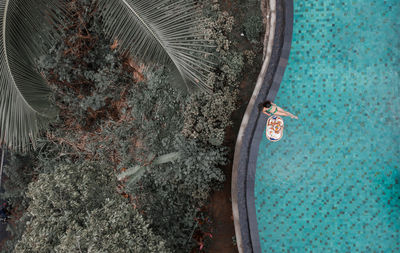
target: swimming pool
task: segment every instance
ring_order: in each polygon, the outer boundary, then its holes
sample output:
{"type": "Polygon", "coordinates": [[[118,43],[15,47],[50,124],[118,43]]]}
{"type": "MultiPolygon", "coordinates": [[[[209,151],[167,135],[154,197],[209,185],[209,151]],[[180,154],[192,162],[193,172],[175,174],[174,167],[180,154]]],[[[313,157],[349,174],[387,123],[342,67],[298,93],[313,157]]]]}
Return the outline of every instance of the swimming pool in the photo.
{"type": "Polygon", "coordinates": [[[400,77],[400,2],[396,0],[294,0],[293,38],[290,59],[276,100],[277,104],[299,116],[299,120],[285,119],[285,131],[282,140],[276,143],[270,143],[265,139],[261,142],[258,155],[255,185],[255,200],[260,243],[263,252],[400,252],[400,77]]]}

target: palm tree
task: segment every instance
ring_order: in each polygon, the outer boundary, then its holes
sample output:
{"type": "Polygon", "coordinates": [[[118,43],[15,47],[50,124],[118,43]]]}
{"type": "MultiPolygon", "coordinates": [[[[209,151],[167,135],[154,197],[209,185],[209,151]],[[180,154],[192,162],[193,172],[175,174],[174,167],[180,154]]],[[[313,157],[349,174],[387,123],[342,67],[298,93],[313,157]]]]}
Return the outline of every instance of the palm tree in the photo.
{"type": "MultiPolygon", "coordinates": [[[[47,47],[57,38],[56,33],[48,31],[52,26],[45,17],[51,17],[50,21],[57,22],[55,11],[64,9],[57,3],[64,1],[56,0],[0,0],[0,24],[2,29],[0,34],[0,144],[6,144],[8,148],[26,150],[31,142],[34,147],[36,137],[39,131],[48,121],[56,116],[56,110],[51,104],[48,99],[50,91],[45,80],[36,69],[34,61],[39,56],[44,54],[47,47]]],[[[202,17],[201,11],[192,0],[97,0],[103,19],[106,31],[112,39],[116,39],[119,43],[121,50],[128,50],[133,54],[145,60],[155,61],[171,66],[179,80],[177,83],[183,83],[189,90],[193,87],[210,90],[206,80],[208,75],[211,71],[213,63],[207,47],[212,47],[203,31],[205,21],[202,17]]]]}
{"type": "Polygon", "coordinates": [[[39,129],[51,118],[55,116],[54,109],[48,101],[49,90],[45,80],[36,69],[34,62],[35,58],[43,54],[46,47],[51,44],[54,38],[43,26],[46,22],[43,10],[55,7],[53,0],[39,0],[35,1],[29,0],[0,0],[0,24],[1,28],[0,37],[0,144],[6,144],[8,148],[20,149],[21,150],[26,149],[27,145],[31,140],[34,145],[34,141],[39,129]]]}
{"type": "Polygon", "coordinates": [[[5,150],[3,146],[1,149],[0,167],[0,188],[1,190],[2,178],[3,170],[4,162],[5,154],[5,150]]]}
{"type": "Polygon", "coordinates": [[[168,64],[178,75],[181,80],[186,86],[188,90],[197,87],[207,90],[211,90],[206,81],[209,73],[211,72],[213,64],[212,57],[206,47],[214,47],[206,37],[205,31],[206,21],[203,17],[201,8],[195,4],[192,0],[98,0],[100,9],[102,15],[106,33],[121,42],[122,49],[129,49],[132,54],[139,57],[150,60],[168,64]]]}

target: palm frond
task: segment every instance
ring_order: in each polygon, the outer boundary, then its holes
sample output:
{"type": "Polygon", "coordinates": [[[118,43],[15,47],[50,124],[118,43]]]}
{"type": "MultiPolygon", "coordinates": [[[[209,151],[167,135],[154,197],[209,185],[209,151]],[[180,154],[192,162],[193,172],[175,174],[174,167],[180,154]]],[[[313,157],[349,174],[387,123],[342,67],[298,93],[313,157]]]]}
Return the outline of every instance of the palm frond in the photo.
{"type": "Polygon", "coordinates": [[[0,187],[1,189],[2,181],[3,169],[4,161],[5,153],[5,149],[4,144],[1,150],[0,168],[0,187]]]}
{"type": "MultiPolygon", "coordinates": [[[[129,185],[137,182],[144,174],[150,167],[148,166],[136,165],[117,175],[118,180],[122,180],[126,178],[126,177],[130,177],[129,181],[129,185]]],[[[151,163],[152,166],[156,165],[165,164],[163,163],[173,162],[179,159],[181,159],[181,153],[179,152],[173,152],[163,155],[162,155],[154,159],[151,163]]]]}
{"type": "Polygon", "coordinates": [[[8,148],[21,150],[25,150],[30,146],[29,143],[35,143],[35,139],[39,129],[45,125],[47,120],[53,116],[55,112],[48,99],[48,96],[50,91],[44,79],[35,67],[35,59],[44,53],[46,46],[51,43],[53,39],[52,35],[43,27],[49,24],[46,19],[48,16],[45,11],[55,7],[56,0],[0,0],[0,25],[1,29],[0,34],[0,144],[5,144],[8,148]]]}
{"type": "Polygon", "coordinates": [[[212,58],[207,48],[212,47],[202,27],[206,27],[206,20],[202,17],[200,8],[194,4],[193,0],[99,0],[99,5],[105,25],[105,30],[108,35],[119,41],[120,45],[123,50],[129,49],[131,53],[137,57],[148,60],[157,61],[162,63],[171,65],[180,75],[183,81],[190,90],[193,85],[208,90],[211,88],[207,84],[206,80],[214,65],[212,58]]]}

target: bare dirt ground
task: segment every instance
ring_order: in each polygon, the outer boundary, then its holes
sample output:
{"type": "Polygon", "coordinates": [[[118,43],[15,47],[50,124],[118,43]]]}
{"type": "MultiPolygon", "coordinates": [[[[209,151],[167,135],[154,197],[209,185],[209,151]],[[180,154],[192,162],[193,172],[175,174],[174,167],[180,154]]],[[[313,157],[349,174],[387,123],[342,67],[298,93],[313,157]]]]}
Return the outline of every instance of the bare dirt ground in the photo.
{"type": "Polygon", "coordinates": [[[228,158],[230,162],[223,169],[226,176],[226,180],[221,191],[216,191],[211,195],[210,204],[208,211],[213,221],[213,238],[209,247],[208,252],[213,253],[236,253],[238,251],[234,242],[235,233],[233,220],[231,196],[231,185],[232,167],[234,151],[237,135],[245,109],[250,98],[254,87],[255,81],[251,79],[246,78],[241,84],[241,107],[233,114],[233,126],[227,131],[226,142],[231,148],[228,158]]]}
{"type": "MultiPolygon", "coordinates": [[[[208,210],[209,214],[213,221],[213,238],[206,252],[212,253],[234,253],[238,252],[237,248],[234,242],[235,234],[233,219],[231,197],[231,185],[232,167],[235,143],[240,126],[242,118],[253,91],[262,63],[262,54],[263,52],[262,43],[265,47],[265,41],[264,36],[260,36],[260,44],[256,45],[252,44],[240,35],[241,32],[240,27],[244,19],[249,15],[257,15],[257,11],[243,11],[243,6],[239,3],[246,1],[230,0],[221,0],[221,7],[235,17],[236,28],[233,32],[233,38],[238,44],[239,49],[244,51],[251,49],[258,54],[253,66],[248,66],[243,73],[246,73],[240,85],[240,107],[234,113],[232,117],[233,125],[227,132],[225,139],[225,144],[230,147],[229,157],[228,158],[230,162],[223,169],[226,176],[226,180],[221,190],[212,193],[208,210]]],[[[266,25],[266,14],[263,10],[263,20],[266,25]]],[[[267,0],[262,0],[265,9],[267,0]]],[[[260,8],[259,5],[255,7],[260,8]]]]}

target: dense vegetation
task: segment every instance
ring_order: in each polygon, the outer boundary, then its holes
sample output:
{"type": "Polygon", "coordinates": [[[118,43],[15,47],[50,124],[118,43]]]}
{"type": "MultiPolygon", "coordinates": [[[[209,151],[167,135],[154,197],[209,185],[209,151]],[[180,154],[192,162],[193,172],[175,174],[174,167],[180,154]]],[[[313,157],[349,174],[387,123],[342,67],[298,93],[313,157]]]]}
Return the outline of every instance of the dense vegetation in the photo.
{"type": "Polygon", "coordinates": [[[15,248],[15,252],[126,252],[127,248],[135,252],[168,252],[162,238],[155,236],[138,210],[134,208],[120,195],[115,190],[118,182],[109,167],[97,163],[91,164],[83,163],[79,165],[60,165],[48,173],[41,173],[37,179],[30,184],[26,195],[31,200],[29,206],[24,215],[28,221],[27,228],[15,248]]]}
{"type": "MultiPolygon", "coordinates": [[[[180,89],[171,77],[171,70],[162,65],[148,64],[121,50],[118,40],[108,39],[102,28],[102,18],[93,2],[89,1],[74,1],[67,20],[60,29],[63,39],[37,61],[38,68],[50,85],[52,92],[52,101],[59,109],[57,120],[51,123],[37,141],[37,149],[25,155],[14,153],[8,157],[9,162],[4,171],[6,177],[3,197],[11,204],[13,216],[9,226],[13,236],[6,243],[5,252],[187,252],[194,247],[204,247],[202,238],[193,239],[195,231],[201,230],[201,208],[206,202],[210,192],[226,179],[220,167],[226,163],[226,148],[223,143],[226,129],[231,123],[230,116],[237,107],[238,95],[238,85],[245,62],[253,61],[251,52],[241,53],[231,45],[230,36],[235,20],[226,12],[221,11],[217,1],[199,1],[208,20],[207,27],[202,28],[214,45],[213,50],[217,60],[214,73],[208,77],[207,84],[213,92],[201,91],[192,94],[180,89]]],[[[256,39],[257,31],[249,27],[249,35],[256,39]]]]}

